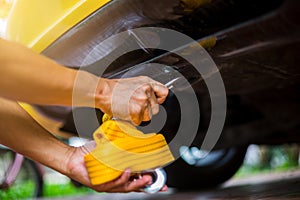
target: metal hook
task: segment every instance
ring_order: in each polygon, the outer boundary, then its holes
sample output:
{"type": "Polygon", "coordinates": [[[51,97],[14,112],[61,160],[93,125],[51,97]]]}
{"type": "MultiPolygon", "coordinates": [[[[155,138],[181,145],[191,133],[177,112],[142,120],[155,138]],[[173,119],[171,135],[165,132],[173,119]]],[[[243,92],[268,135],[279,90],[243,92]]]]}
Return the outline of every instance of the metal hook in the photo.
{"type": "Polygon", "coordinates": [[[151,185],[147,186],[141,190],[143,191],[150,194],[156,193],[162,189],[166,183],[167,177],[166,172],[161,168],[155,168],[157,169],[146,171],[142,172],[145,173],[151,173],[153,179],[153,183],[151,185]]]}

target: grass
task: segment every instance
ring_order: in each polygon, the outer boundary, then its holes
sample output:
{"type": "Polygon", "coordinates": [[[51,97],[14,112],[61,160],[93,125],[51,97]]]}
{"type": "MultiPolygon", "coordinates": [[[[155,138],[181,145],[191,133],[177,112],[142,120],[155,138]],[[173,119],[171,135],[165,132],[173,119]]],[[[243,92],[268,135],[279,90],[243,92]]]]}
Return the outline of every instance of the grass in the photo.
{"type": "Polygon", "coordinates": [[[235,177],[243,177],[248,176],[254,174],[259,174],[273,172],[278,172],[290,170],[299,170],[300,166],[298,162],[299,156],[299,150],[298,146],[294,145],[285,145],[263,146],[251,145],[248,149],[247,155],[246,155],[244,163],[235,175],[235,177]]]}
{"type": "Polygon", "coordinates": [[[76,187],[72,184],[70,183],[66,183],[68,184],[58,184],[60,185],[46,184],[44,187],[44,194],[43,192],[44,197],[52,197],[67,196],[82,195],[84,194],[95,193],[94,191],[86,187],[76,187]]]}
{"type": "Polygon", "coordinates": [[[283,163],[285,164],[275,167],[268,167],[262,168],[258,166],[252,166],[244,164],[237,172],[235,175],[235,177],[245,177],[251,175],[267,173],[274,172],[290,171],[295,170],[299,170],[300,168],[300,166],[288,163],[283,163]]]}
{"type": "Polygon", "coordinates": [[[0,199],[3,200],[14,200],[26,198],[30,198],[32,193],[33,193],[34,188],[34,184],[32,181],[28,181],[21,184],[15,185],[7,190],[0,190],[0,199]]]}
{"type": "MultiPolygon", "coordinates": [[[[43,197],[49,197],[74,196],[95,193],[95,192],[90,189],[86,187],[76,187],[72,184],[70,183],[66,183],[68,184],[45,184],[44,187],[43,193],[43,197]]],[[[33,182],[25,182],[27,183],[23,183],[20,185],[14,186],[10,188],[7,190],[0,190],[0,199],[3,200],[15,200],[32,198],[32,195],[34,188],[33,182]]]]}

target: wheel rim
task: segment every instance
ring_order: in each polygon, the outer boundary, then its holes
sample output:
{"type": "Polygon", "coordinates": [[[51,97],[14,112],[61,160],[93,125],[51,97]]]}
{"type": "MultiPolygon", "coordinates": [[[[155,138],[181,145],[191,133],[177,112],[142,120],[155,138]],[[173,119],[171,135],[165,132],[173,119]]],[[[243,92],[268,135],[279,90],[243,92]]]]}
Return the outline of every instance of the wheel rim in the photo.
{"type": "Polygon", "coordinates": [[[221,150],[216,150],[208,152],[204,150],[201,150],[197,147],[193,147],[181,146],[179,150],[180,152],[181,158],[189,165],[197,167],[204,167],[215,164],[217,162],[228,153],[228,151],[223,149],[221,150]]]}

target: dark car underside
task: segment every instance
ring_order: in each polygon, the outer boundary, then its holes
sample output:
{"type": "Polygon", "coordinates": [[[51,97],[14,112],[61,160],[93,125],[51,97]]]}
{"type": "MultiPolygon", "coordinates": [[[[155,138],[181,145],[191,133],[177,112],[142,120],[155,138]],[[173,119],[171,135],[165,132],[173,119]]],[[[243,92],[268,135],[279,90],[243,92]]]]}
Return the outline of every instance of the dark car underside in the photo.
{"type": "MultiPolygon", "coordinates": [[[[68,32],[49,47],[42,53],[68,67],[79,67],[85,52],[111,35],[134,28],[145,27],[163,27],[178,31],[187,35],[200,42],[216,64],[222,76],[226,90],[227,98],[227,113],[225,125],[221,136],[215,148],[220,150],[238,148],[237,159],[223,165],[223,171],[217,171],[209,172],[214,168],[205,166],[200,169],[205,172],[199,175],[205,178],[205,174],[218,181],[211,181],[212,185],[228,179],[239,166],[242,161],[246,146],[253,143],[260,144],[270,144],[295,143],[300,142],[300,122],[299,118],[300,108],[300,73],[299,60],[300,45],[299,0],[222,0],[202,1],[156,0],[152,1],[142,0],[127,0],[125,1],[114,1],[98,11],[75,27],[75,31],[68,32]],[[233,169],[225,175],[220,175],[229,168],[233,169]]],[[[204,138],[211,115],[209,95],[202,76],[194,70],[187,61],[172,53],[155,49],[142,49],[124,55],[113,62],[104,73],[105,77],[118,78],[132,66],[151,60],[172,67],[185,76],[192,86],[200,102],[201,116],[198,133],[192,146],[200,146],[204,138]]],[[[89,137],[98,126],[98,122],[94,122],[87,117],[94,109],[80,108],[73,108],[73,114],[69,112],[59,115],[66,122],[62,130],[77,133],[73,120],[74,112],[81,116],[86,128],[84,132],[89,137]]],[[[167,111],[168,117],[166,124],[161,131],[169,141],[175,136],[180,112],[176,99],[171,93],[164,105],[167,111]]],[[[190,178],[186,182],[184,178],[172,179],[183,164],[178,163],[178,168],[171,166],[168,174],[172,185],[185,187],[194,184],[199,178],[192,179],[193,174],[181,173],[190,178]],[[182,184],[175,184],[179,179],[182,184]]],[[[104,64],[106,59],[114,52],[114,48],[103,58],[95,58],[83,69],[97,74],[95,68],[104,64]]],[[[38,109],[49,113],[50,107],[38,107],[38,109]]],[[[100,121],[102,113],[98,111],[100,121]]],[[[210,183],[208,177],[206,184],[210,183]]],[[[194,120],[192,115],[189,120],[194,120]]],[[[194,171],[188,169],[184,171],[194,171]]]]}

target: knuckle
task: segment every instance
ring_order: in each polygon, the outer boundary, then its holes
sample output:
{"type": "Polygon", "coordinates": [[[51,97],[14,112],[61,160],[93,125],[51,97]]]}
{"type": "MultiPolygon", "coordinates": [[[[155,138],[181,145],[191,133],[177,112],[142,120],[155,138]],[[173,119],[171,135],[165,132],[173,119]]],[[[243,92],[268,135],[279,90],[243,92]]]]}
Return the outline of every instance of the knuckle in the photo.
{"type": "Polygon", "coordinates": [[[142,90],[146,92],[152,92],[152,87],[150,83],[146,83],[142,85],[142,90]]]}

